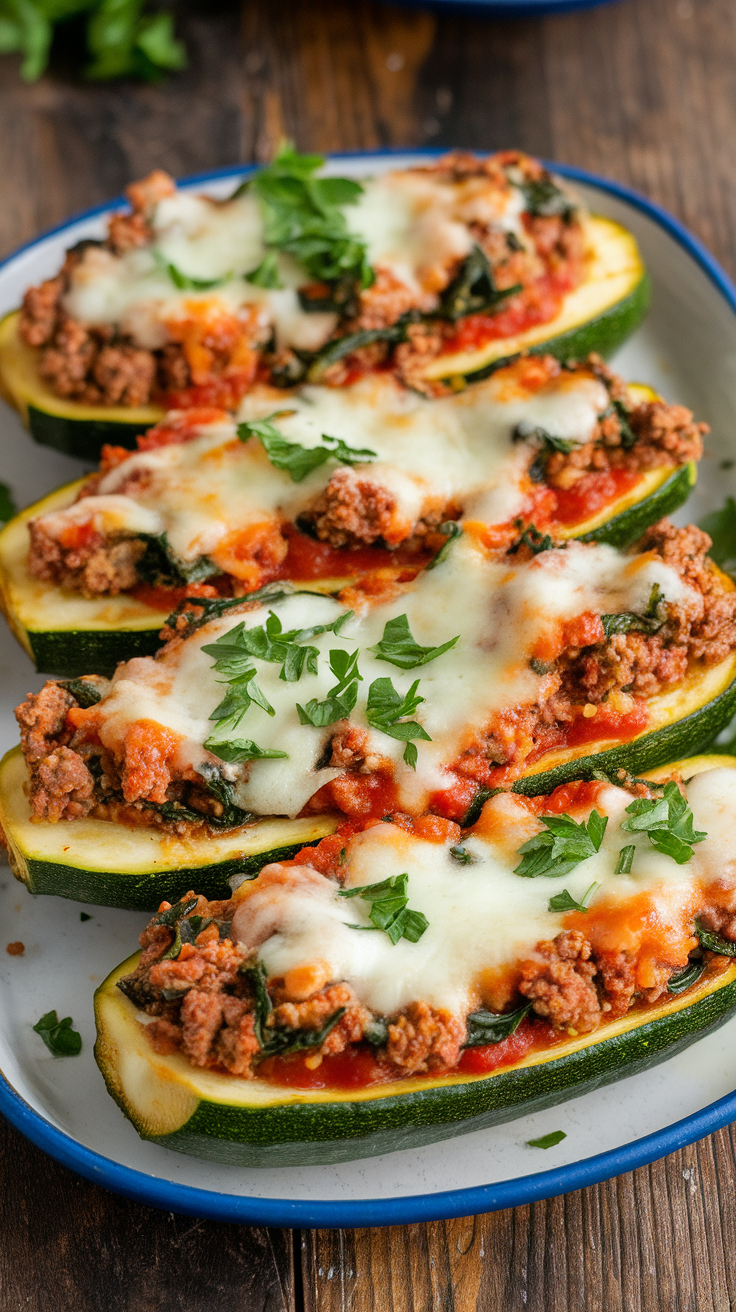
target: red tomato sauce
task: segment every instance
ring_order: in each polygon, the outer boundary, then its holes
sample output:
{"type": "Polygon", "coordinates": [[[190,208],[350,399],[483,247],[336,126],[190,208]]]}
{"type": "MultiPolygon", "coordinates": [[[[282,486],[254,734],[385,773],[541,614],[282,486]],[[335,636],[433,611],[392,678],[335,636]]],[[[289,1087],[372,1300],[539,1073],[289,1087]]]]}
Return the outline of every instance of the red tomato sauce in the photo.
{"type": "Polygon", "coordinates": [[[572,747],[606,738],[614,738],[623,742],[634,738],[646,728],[648,720],[648,710],[644,701],[639,701],[631,711],[623,714],[616,712],[605,703],[598,706],[596,715],[588,719],[580,715],[566,727],[565,745],[572,747]]]}
{"type": "Polygon", "coordinates": [[[432,552],[419,552],[399,549],[391,551],[385,548],[368,546],[354,549],[336,548],[312,538],[290,524],[284,524],[281,531],[288,542],[288,552],[275,577],[282,579],[305,581],[326,578],[338,578],[388,568],[413,568],[418,571],[431,557],[432,552]]]}
{"type": "Polygon", "coordinates": [[[552,489],[556,503],[550,514],[550,521],[565,526],[583,523],[631,490],[641,478],[641,472],[623,467],[585,473],[570,489],[552,489]]]}

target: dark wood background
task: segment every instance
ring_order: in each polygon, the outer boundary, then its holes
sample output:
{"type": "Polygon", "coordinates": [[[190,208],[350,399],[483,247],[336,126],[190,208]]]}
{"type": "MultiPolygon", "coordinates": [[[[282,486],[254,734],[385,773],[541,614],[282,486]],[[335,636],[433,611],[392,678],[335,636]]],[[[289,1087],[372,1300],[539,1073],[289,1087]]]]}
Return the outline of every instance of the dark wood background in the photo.
{"type": "MultiPolygon", "coordinates": [[[[707,243],[733,276],[736,272],[736,18],[735,0],[626,0],[586,12],[514,21],[423,12],[356,0],[196,0],[181,15],[192,58],[190,70],[160,86],[86,86],[71,79],[60,57],[53,75],[30,87],[20,82],[14,57],[0,58],[0,255],[78,210],[104,200],[156,165],[178,175],[254,159],[265,160],[282,134],[304,148],[324,151],[429,144],[483,149],[514,146],[620,178],[671,209],[707,243]]],[[[0,1312],[314,1312],[445,1312],[733,1312],[736,1306],[736,1134],[733,1127],[647,1168],[581,1192],[504,1213],[403,1229],[293,1233],[206,1222],[145,1209],[80,1180],[5,1127],[0,1135],[0,1312]]]]}

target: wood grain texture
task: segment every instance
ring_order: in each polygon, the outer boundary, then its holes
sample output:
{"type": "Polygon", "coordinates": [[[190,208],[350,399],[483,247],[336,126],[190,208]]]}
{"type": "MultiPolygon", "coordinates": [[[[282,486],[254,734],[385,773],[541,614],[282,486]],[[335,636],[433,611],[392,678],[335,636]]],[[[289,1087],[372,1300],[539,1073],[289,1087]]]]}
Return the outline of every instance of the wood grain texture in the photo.
{"type": "MultiPolygon", "coordinates": [[[[182,0],[181,24],[191,52],[191,69],[157,88],[130,84],[89,87],[71,79],[63,64],[34,87],[20,82],[15,57],[0,57],[0,255],[70,214],[119,193],[127,181],[159,165],[178,175],[268,157],[282,134],[306,149],[334,150],[431,145],[487,149],[513,145],[616,177],[670,208],[736,273],[736,10],[732,0],[625,0],[590,11],[521,22],[414,10],[357,0],[182,0]]],[[[200,1222],[139,1207],[75,1178],[6,1128],[0,1139],[0,1312],[247,1312],[251,1311],[374,1312],[730,1312],[736,1309],[736,1133],[730,1128],[661,1162],[582,1192],[495,1215],[391,1230],[319,1232],[298,1236],[302,1264],[294,1272],[289,1234],[200,1222]]]]}
{"type": "Polygon", "coordinates": [[[83,1180],[45,1156],[0,1119],[0,1308],[9,1312],[164,1312],[294,1312],[292,1241],[290,1231],[230,1226],[142,1207],[83,1180]]]}
{"type": "Polygon", "coordinates": [[[448,1312],[728,1312],[736,1306],[736,1248],[734,1230],[736,1171],[736,1133],[732,1128],[647,1167],[595,1187],[527,1207],[476,1217],[402,1228],[308,1233],[302,1237],[302,1264],[306,1312],[417,1312],[418,1308],[448,1312]]]}

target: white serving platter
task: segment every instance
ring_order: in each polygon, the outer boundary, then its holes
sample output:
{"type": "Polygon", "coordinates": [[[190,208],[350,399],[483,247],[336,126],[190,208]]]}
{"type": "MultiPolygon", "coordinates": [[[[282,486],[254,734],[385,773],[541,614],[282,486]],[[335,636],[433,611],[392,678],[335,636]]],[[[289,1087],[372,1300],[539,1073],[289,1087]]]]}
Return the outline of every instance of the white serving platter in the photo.
{"type": "MultiPolygon", "coordinates": [[[[53,1156],[89,1178],[147,1204],[218,1219],[286,1226],[359,1226],[405,1223],[479,1213],[571,1190],[643,1164],[708,1133],[736,1117],[736,1019],[663,1065],[552,1109],[427,1147],[339,1165],[252,1170],[208,1163],[141,1141],[107,1094],[93,1057],[92,991],[115,964],[131,952],[146,917],[134,912],[84,906],[57,898],[31,897],[3,866],[0,879],[0,1110],[24,1133],[53,1156]],[[72,1016],[84,1042],[78,1058],[54,1059],[30,1027],[51,1008],[72,1016]],[[567,1138],[548,1152],[527,1147],[527,1140],[561,1129],[567,1138]],[[26,945],[23,957],[8,957],[4,945],[18,939],[26,945]]],[[[553,166],[575,184],[592,209],[621,221],[637,235],[654,285],[652,309],[646,321],[613,361],[628,379],[649,382],[669,400],[684,402],[711,425],[697,491],[678,517],[682,523],[698,518],[736,492],[736,472],[722,465],[736,457],[736,289],[706,250],[674,219],[629,190],[577,170],[553,166]]],[[[0,403],[0,474],[22,507],[85,471],[80,462],[33,443],[13,412],[0,403]]],[[[26,287],[57,271],[64,250],[82,237],[101,236],[109,206],[83,215],[23,248],[0,267],[0,314],[16,307],[26,287]]],[[[13,706],[43,683],[3,625],[0,629],[0,751],[18,741],[13,706]]],[[[332,157],[330,171],[356,176],[417,162],[439,152],[332,157]]],[[[232,169],[192,178],[183,184],[226,196],[248,170],[232,169]]]]}

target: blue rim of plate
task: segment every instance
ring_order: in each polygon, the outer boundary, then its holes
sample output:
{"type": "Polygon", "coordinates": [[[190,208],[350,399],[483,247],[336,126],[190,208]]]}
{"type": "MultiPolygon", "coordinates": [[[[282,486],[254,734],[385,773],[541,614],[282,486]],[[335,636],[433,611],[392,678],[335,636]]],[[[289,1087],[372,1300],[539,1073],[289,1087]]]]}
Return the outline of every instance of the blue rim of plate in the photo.
{"type": "MultiPolygon", "coordinates": [[[[87,1148],[37,1113],[13,1088],[0,1071],[0,1112],[27,1138],[58,1161],[88,1179],[145,1205],[219,1221],[293,1228],[347,1228],[418,1223],[484,1213],[522,1205],[589,1186],[651,1162],[708,1135],[736,1119],[736,1090],[673,1124],[620,1147],[564,1166],[484,1186],[388,1199],[295,1201],[219,1193],[155,1177],[120,1164],[87,1148]]],[[[706,274],[736,315],[736,287],[703,243],[668,212],[630,188],[576,167],[547,162],[549,167],[566,178],[596,187],[638,209],[672,237],[706,274]]],[[[83,220],[99,216],[124,201],[120,197],[79,214],[25,244],[0,263],[0,271],[25,251],[83,220]]],[[[445,149],[427,148],[334,153],[330,160],[422,155],[433,159],[445,153],[445,149]]],[[[254,171],[253,166],[223,168],[189,176],[180,181],[189,187],[231,177],[243,177],[254,171]]]]}
{"type": "Polygon", "coordinates": [[[418,9],[429,8],[451,14],[459,11],[470,16],[486,16],[494,18],[520,18],[535,17],[598,7],[606,3],[611,3],[611,0],[398,0],[402,7],[418,9]]]}

